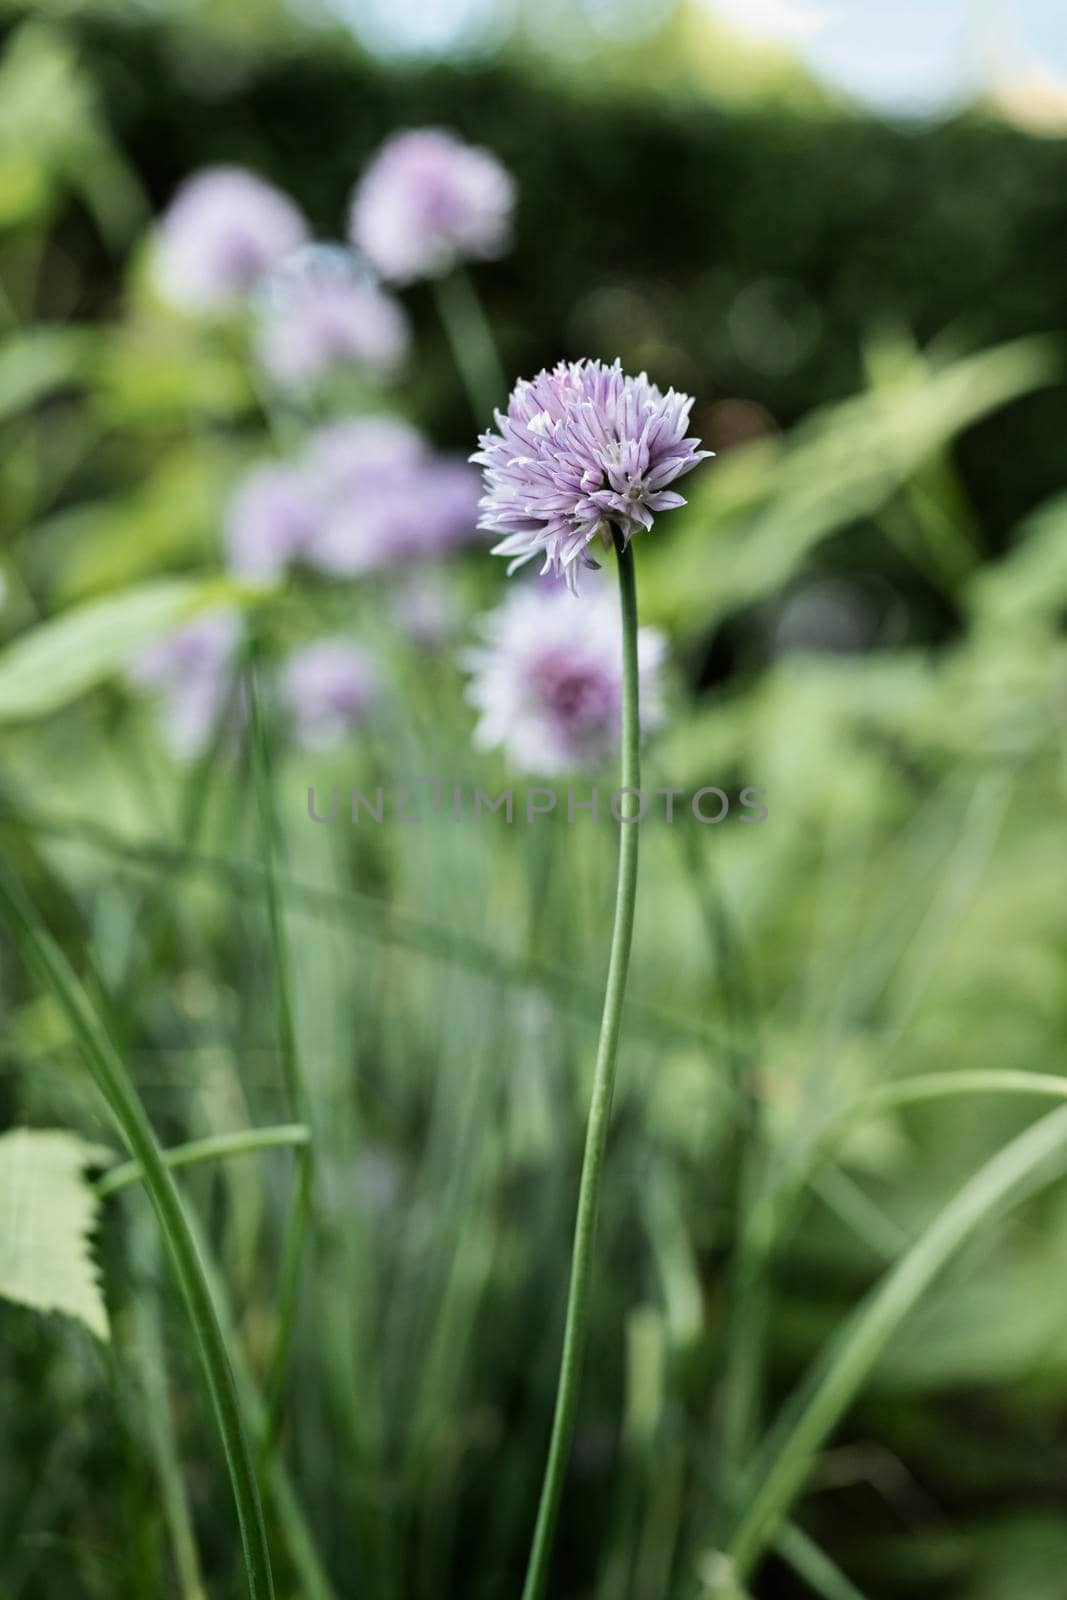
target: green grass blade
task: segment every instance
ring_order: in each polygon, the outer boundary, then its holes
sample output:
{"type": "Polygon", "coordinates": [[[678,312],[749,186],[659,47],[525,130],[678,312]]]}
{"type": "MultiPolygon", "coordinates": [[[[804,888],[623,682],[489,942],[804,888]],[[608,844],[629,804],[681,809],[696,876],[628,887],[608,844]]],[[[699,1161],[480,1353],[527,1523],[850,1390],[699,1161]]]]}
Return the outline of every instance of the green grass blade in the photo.
{"type": "MultiPolygon", "coordinates": [[[[172,1169],[242,1154],[255,1153],[274,1148],[307,1146],[310,1136],[305,1124],[284,1124],[278,1126],[206,1137],[161,1151],[164,1162],[172,1169]]],[[[144,1172],[139,1162],[129,1161],[116,1166],[98,1180],[95,1186],[99,1198],[105,1198],[144,1179],[144,1172]]]]}
{"type": "Polygon", "coordinates": [[[776,1551],[821,1600],[866,1600],[862,1593],[813,1540],[796,1524],[786,1523],[781,1529],[775,1541],[776,1551]]]}
{"type": "Polygon", "coordinates": [[[91,1073],[133,1157],[139,1163],[191,1323],[226,1456],[239,1522],[248,1588],[252,1600],[273,1600],[273,1581],[256,1476],[229,1360],[201,1261],[185,1209],[134,1084],[101,1025],[80,982],[15,878],[0,864],[0,907],[13,929],[29,967],[56,998],[68,1020],[91,1073]]]}
{"type": "MultiPolygon", "coordinates": [[[[502,986],[547,991],[560,1006],[594,1021],[600,1017],[602,986],[560,966],[514,958],[478,938],[458,933],[432,920],[394,908],[373,896],[350,890],[324,889],[278,872],[277,883],[288,902],[330,916],[343,917],[370,939],[488,976],[502,986]]],[[[154,840],[133,840],[90,818],[64,818],[36,811],[15,811],[5,797],[0,823],[31,834],[73,839],[122,863],[125,868],[164,873],[193,873],[234,890],[263,892],[265,870],[254,862],[236,862],[211,853],[193,852],[154,840]]],[[[627,1035],[656,1041],[689,1041],[721,1052],[729,1042],[726,1030],[654,1006],[628,995],[625,1028],[627,1035]]]]}
{"type": "Polygon", "coordinates": [[[889,1341],[945,1264],[977,1229],[1038,1177],[1049,1182],[1063,1171],[1067,1127],[1067,1107],[1060,1108],[1034,1124],[991,1158],[926,1227],[923,1234],[849,1317],[792,1398],[760,1448],[746,1477],[751,1488],[727,1549],[743,1577],[750,1573],[803,1483],[814,1456],[855,1397],[889,1341]]]}
{"type": "MultiPolygon", "coordinates": [[[[269,744],[254,666],[247,677],[252,723],[252,761],[264,859],[266,898],[274,969],[276,1011],[283,1075],[292,1114],[307,1125],[309,1110],[306,1085],[295,1029],[291,962],[278,869],[278,830],[272,783],[269,744]]],[[[312,1219],[313,1147],[309,1140],[300,1151],[284,1240],[278,1295],[277,1332],[268,1387],[268,1416],[262,1447],[267,1457],[276,1445],[283,1417],[289,1360],[298,1309],[301,1267],[312,1219]]]]}
{"type": "MultiPolygon", "coordinates": [[[[301,1600],[339,1600],[321,1561],[297,1491],[281,1457],[276,1453],[264,1467],[264,1483],[278,1526],[280,1539],[284,1545],[296,1577],[296,1586],[292,1593],[301,1600]]],[[[216,1262],[210,1242],[204,1235],[194,1214],[189,1219],[194,1239],[200,1255],[227,1346],[232,1353],[233,1374],[244,1417],[250,1433],[256,1440],[263,1436],[266,1423],[266,1405],[239,1337],[228,1285],[216,1262]]]]}
{"type": "MultiPolygon", "coordinates": [[[[190,1505],[182,1473],[169,1394],[166,1355],[156,1292],[147,1289],[133,1299],[136,1355],[144,1404],[144,1426],[156,1470],[164,1519],[168,1530],[176,1580],[181,1600],[207,1600],[190,1505]]],[[[151,1251],[153,1268],[159,1241],[148,1216],[142,1213],[137,1226],[145,1232],[145,1247],[151,1251]]]]}

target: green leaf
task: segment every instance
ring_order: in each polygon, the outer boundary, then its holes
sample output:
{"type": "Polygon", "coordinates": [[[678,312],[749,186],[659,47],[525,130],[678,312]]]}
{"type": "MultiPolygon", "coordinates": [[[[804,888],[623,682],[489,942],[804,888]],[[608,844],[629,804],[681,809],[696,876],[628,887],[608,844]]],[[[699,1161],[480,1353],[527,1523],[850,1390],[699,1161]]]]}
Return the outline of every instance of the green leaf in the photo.
{"type": "Polygon", "coordinates": [[[1001,623],[1054,623],[1067,598],[1067,494],[1058,494],[1039,507],[1020,526],[1016,545],[1005,559],[982,569],[972,585],[969,598],[978,619],[1001,623]]]}
{"type": "Polygon", "coordinates": [[[134,653],[195,608],[197,598],[207,598],[208,586],[186,579],[150,582],[111,597],[86,604],[36,626],[0,651],[0,723],[24,719],[52,712],[120,670],[134,653]]]}
{"type": "Polygon", "coordinates": [[[1062,1331],[1067,1319],[1067,1277],[1064,1273],[1063,1249],[1058,1240],[1038,1237],[1027,1242],[1028,1253],[1019,1260],[1003,1253],[981,1263],[981,1276],[969,1281],[954,1281],[910,1318],[872,1374],[872,1383],[881,1393],[916,1394],[966,1387],[977,1390],[1005,1386],[1039,1374],[1062,1374],[1064,1367],[1062,1331]]]}
{"type": "Polygon", "coordinates": [[[112,1154],[64,1131],[15,1129],[0,1138],[0,1296],[43,1312],[58,1311],[81,1320],[101,1341],[109,1338],[106,1310],[89,1241],[96,1225],[99,1201],[83,1173],[90,1165],[110,1165],[112,1154]]]}
{"type": "Polygon", "coordinates": [[[38,327],[9,336],[0,347],[0,421],[27,409],[52,391],[84,379],[99,342],[95,330],[67,328],[38,327]]]}
{"type": "Polygon", "coordinates": [[[66,1014],[88,1068],[123,1137],[132,1158],[139,1162],[189,1317],[193,1338],[198,1347],[229,1469],[243,1548],[249,1600],[274,1600],[274,1587],[254,1463],[223,1335],[185,1206],[170,1174],[135,1085],[86,992],[18,882],[0,858],[0,912],[11,928],[24,958],[34,975],[55,997],[66,1014]]]}
{"type": "Polygon", "coordinates": [[[1063,1175],[1067,1142],[1067,1106],[1042,1117],[993,1156],[928,1224],[922,1234],[848,1317],[785,1405],[753,1456],[747,1473],[746,1500],[727,1550],[743,1576],[750,1573],[806,1479],[814,1457],[862,1387],[907,1316],[914,1310],[937,1275],[984,1223],[1001,1213],[1014,1201],[1063,1175]]]}
{"type": "Polygon", "coordinates": [[[11,224],[42,220],[69,189],[81,195],[107,240],[114,245],[126,240],[143,222],[148,209],[137,178],[110,135],[93,81],[80,63],[76,47],[65,31],[46,19],[30,17],[9,34],[0,64],[0,172],[14,168],[16,180],[14,197],[5,193],[0,203],[0,221],[11,224]]]}
{"type": "Polygon", "coordinates": [[[144,483],[133,492],[67,508],[37,526],[35,537],[39,546],[52,556],[58,575],[53,593],[61,603],[72,604],[217,559],[219,507],[234,479],[234,462],[228,456],[200,450],[176,452],[157,463],[144,483]]]}
{"type": "Polygon", "coordinates": [[[1022,339],[934,368],[928,361],[905,361],[891,383],[811,414],[783,440],[764,440],[734,451],[695,478],[688,509],[674,520],[670,535],[642,547],[642,596],[644,613],[693,628],[780,589],[825,536],[880,511],[936,453],[970,425],[1021,395],[1054,381],[1061,362],[1054,345],[1043,339],[1022,339]]]}
{"type": "MultiPolygon", "coordinates": [[[[95,371],[94,403],[102,423],[109,428],[154,428],[168,423],[187,429],[191,416],[229,420],[247,414],[257,403],[240,345],[178,320],[168,320],[156,311],[142,321],[110,334],[95,371]]],[[[203,453],[207,441],[201,436],[196,447],[203,453]]],[[[141,271],[151,281],[147,262],[141,271]]]]}

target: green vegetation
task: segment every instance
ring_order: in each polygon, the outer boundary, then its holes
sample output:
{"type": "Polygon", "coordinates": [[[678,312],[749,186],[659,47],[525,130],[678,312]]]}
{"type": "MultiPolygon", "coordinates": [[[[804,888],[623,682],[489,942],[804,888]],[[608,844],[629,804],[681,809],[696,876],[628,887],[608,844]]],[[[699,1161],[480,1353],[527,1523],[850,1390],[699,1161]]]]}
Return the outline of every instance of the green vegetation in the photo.
{"type": "MultiPolygon", "coordinates": [[[[1063,1593],[1067,1314],[1067,898],[1063,893],[1067,575],[1063,443],[1067,143],[1037,142],[978,118],[906,131],[824,109],[708,109],[693,92],[642,104],[502,66],[390,74],[310,33],[264,45],[92,11],[62,23],[8,13],[0,74],[0,851],[0,1407],[7,1424],[0,1488],[0,1593],[12,1600],[224,1600],[248,1593],[317,1600],[516,1600],[523,1583],[550,1430],[619,844],[609,819],[428,815],[418,826],[308,822],[307,789],[371,792],[415,772],[496,794],[523,778],[476,749],[456,651],[507,580],[480,550],[450,564],[458,639],[431,656],[392,622],[385,584],[307,578],[256,591],[223,576],[218,536],[226,497],[248,463],[295,447],[317,414],[263,397],[239,326],[211,327],[165,310],[149,284],[147,228],[179,178],[210,160],[242,161],[274,179],[332,236],[365,159],[394,126],[446,123],[494,148],[521,191],[515,252],[472,271],[509,380],[563,354],[615,355],[697,395],[696,426],[721,453],[691,480],[690,504],[633,546],[642,615],[668,632],[675,657],[666,722],[643,756],[656,785],[764,789],[767,822],[702,826],[687,809],[642,823],[636,925],[590,1290],[587,1349],[549,1594],[578,1599],[1056,1600],[1063,1593]],[[122,671],[140,645],[224,600],[246,619],[249,732],[177,763],[122,671]],[[387,714],[363,739],[309,753],[289,737],[271,671],[295,640],[344,628],[388,662],[387,714]]],[[[416,354],[388,403],[449,448],[471,448],[476,423],[431,292],[408,294],[416,354]]],[[[581,797],[616,786],[611,766],[574,777],[581,797]]],[[[368,409],[362,387],[329,404],[368,409]]]]}

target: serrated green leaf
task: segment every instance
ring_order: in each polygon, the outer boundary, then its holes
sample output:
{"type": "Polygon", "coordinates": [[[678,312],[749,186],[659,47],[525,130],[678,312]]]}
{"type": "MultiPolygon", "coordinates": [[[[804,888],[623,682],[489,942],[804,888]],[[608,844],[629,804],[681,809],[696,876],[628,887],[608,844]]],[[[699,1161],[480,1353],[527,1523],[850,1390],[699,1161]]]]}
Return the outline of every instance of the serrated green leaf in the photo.
{"type": "Polygon", "coordinates": [[[91,1250],[91,1236],[96,1225],[99,1203],[84,1173],[89,1166],[111,1164],[112,1153],[60,1130],[15,1129],[0,1137],[0,1296],[43,1312],[58,1311],[81,1320],[101,1341],[109,1338],[107,1315],[91,1250]]]}

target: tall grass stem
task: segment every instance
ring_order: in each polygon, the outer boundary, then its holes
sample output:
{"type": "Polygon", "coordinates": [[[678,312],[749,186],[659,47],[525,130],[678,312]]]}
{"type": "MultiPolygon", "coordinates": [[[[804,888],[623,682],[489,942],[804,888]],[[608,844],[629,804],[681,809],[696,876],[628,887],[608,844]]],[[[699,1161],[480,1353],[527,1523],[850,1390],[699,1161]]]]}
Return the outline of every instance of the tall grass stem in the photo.
{"type": "MultiPolygon", "coordinates": [[[[309,1126],[309,1102],[298,1045],[294,1015],[291,964],[278,864],[278,834],[267,732],[254,662],[248,674],[249,698],[252,716],[252,761],[261,832],[267,907],[274,966],[275,1000],[282,1068],[291,1114],[309,1126]]],[[[277,1443],[283,1419],[289,1361],[298,1309],[301,1267],[312,1218],[313,1144],[310,1140],[299,1150],[283,1250],[278,1297],[277,1334],[267,1390],[267,1421],[261,1446],[266,1460],[277,1443]]]]}
{"type": "Polygon", "coordinates": [[[80,982],[16,879],[0,864],[0,907],[14,930],[28,965],[56,998],[81,1049],[91,1073],[133,1157],[138,1162],[191,1323],[226,1456],[241,1534],[248,1591],[252,1600],[273,1600],[274,1587],[255,1469],[225,1343],[189,1219],[131,1076],[103,1029],[80,982]]]}

